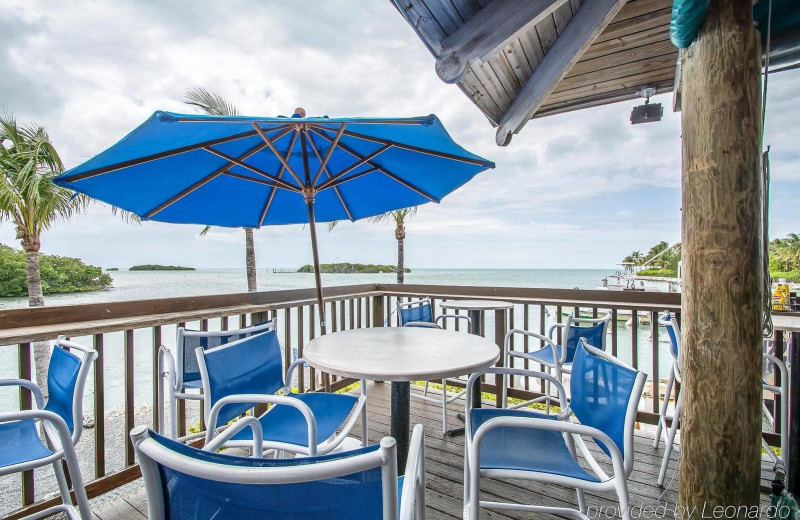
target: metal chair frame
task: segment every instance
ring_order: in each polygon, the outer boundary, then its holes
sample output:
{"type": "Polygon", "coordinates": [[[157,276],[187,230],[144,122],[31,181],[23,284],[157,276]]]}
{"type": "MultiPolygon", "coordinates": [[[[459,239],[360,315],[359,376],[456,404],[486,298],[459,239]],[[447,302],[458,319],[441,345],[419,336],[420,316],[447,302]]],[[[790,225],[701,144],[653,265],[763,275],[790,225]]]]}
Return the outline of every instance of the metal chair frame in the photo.
{"type": "MultiPolygon", "coordinates": [[[[462,384],[466,384],[464,380],[459,378],[448,378],[441,380],[442,390],[441,398],[433,397],[428,396],[430,381],[425,381],[425,386],[423,392],[411,392],[411,396],[418,399],[442,405],[442,415],[443,433],[448,432],[447,405],[466,394],[466,389],[457,392],[448,398],[447,389],[447,383],[456,381],[462,384]]],[[[416,301],[402,303],[398,301],[397,306],[397,310],[399,318],[403,327],[412,327],[443,328],[439,323],[447,319],[465,320],[467,324],[467,332],[471,332],[472,322],[468,316],[444,313],[435,318],[433,322],[413,321],[403,323],[401,309],[427,305],[432,307],[430,298],[424,298],[416,301]]]]}
{"type": "MultiPolygon", "coordinates": [[[[234,348],[236,344],[251,338],[243,339],[206,350],[201,347],[197,348],[196,352],[203,388],[203,393],[212,399],[203,399],[203,412],[207,427],[206,434],[206,443],[210,443],[224,430],[214,427],[221,409],[228,404],[245,403],[272,405],[261,417],[269,414],[278,405],[290,406],[298,410],[303,416],[307,424],[308,438],[306,445],[292,444],[263,440],[263,448],[270,450],[274,450],[279,454],[284,451],[310,456],[328,454],[341,445],[360,416],[362,431],[362,447],[368,442],[367,394],[365,381],[361,379],[360,394],[346,422],[340,427],[339,432],[318,444],[316,420],[312,411],[306,403],[290,395],[292,390],[286,382],[291,381],[295,369],[306,364],[304,359],[300,358],[291,363],[283,380],[283,386],[274,394],[243,394],[229,395],[211,403],[213,397],[209,383],[208,370],[205,358],[205,353],[224,348],[234,348]]],[[[238,447],[247,447],[251,443],[241,440],[225,441],[225,446],[238,447]]]]}
{"type": "Polygon", "coordinates": [[[52,464],[60,494],[62,504],[50,507],[27,517],[33,519],[47,517],[60,512],[64,513],[72,520],[91,520],[92,516],[75,450],[75,445],[81,437],[83,425],[83,394],[86,380],[92,364],[99,354],[94,349],[69,341],[62,336],[55,342],[54,348],[63,348],[69,351],[77,351],[82,354],[72,398],[72,433],[63,417],[56,413],[45,409],[46,405],[42,390],[33,382],[22,379],[0,379],[0,386],[16,386],[30,390],[34,398],[37,409],[4,413],[0,413],[0,423],[32,420],[39,423],[51,455],[41,458],[11,465],[0,468],[0,476],[12,474],[52,464]],[[60,459],[65,461],[73,487],[78,508],[73,505],[68,482],[60,459]]]}
{"type": "MultiPolygon", "coordinates": [[[[659,415],[653,447],[658,449],[662,436],[662,432],[666,432],[665,449],[657,481],[659,486],[663,486],[672,450],[678,451],[674,443],[675,437],[680,424],[681,401],[682,393],[678,391],[678,386],[681,382],[681,334],[679,325],[674,314],[666,313],[659,317],[658,323],[663,326],[668,327],[671,332],[670,339],[670,353],[673,359],[672,368],[668,378],[663,402],[659,411],[659,415]],[[668,405],[674,389],[676,393],[675,406],[671,414],[668,410],[668,405]],[[675,345],[671,344],[674,337],[675,345]]],[[[781,386],[770,385],[764,380],[762,388],[776,396],[780,396],[780,432],[781,456],[777,457],[762,437],[762,445],[770,458],[776,464],[779,460],[785,466],[788,461],[788,404],[789,390],[788,385],[789,377],[786,365],[782,360],[768,353],[763,353],[763,360],[764,366],[772,365],[775,372],[780,373],[781,386]]],[[[775,421],[762,399],[762,408],[772,420],[774,425],[775,421]]]]}
{"type": "Polygon", "coordinates": [[[224,331],[197,331],[179,327],[176,336],[176,344],[174,356],[168,347],[160,345],[157,358],[158,372],[157,394],[160,404],[158,418],[158,432],[166,433],[164,400],[168,401],[170,417],[170,427],[169,436],[174,439],[178,439],[177,410],[178,400],[184,400],[203,401],[203,394],[189,391],[190,389],[184,387],[184,363],[185,349],[184,338],[190,337],[205,338],[223,337],[238,335],[250,335],[275,329],[277,324],[277,318],[241,329],[236,329],[224,331]]]}
{"type": "MultiPolygon", "coordinates": [[[[563,384],[555,377],[548,373],[504,367],[491,369],[471,375],[468,387],[466,411],[464,519],[478,520],[480,508],[548,513],[588,520],[584,491],[601,491],[614,490],[618,496],[622,520],[631,520],[627,479],[633,469],[635,424],[638,405],[646,379],[646,374],[636,371],[636,377],[624,420],[624,457],[618,445],[602,430],[571,421],[572,412],[563,384]],[[488,433],[500,427],[529,428],[561,432],[572,456],[578,460],[576,447],[594,475],[600,482],[593,482],[551,473],[519,470],[480,469],[480,453],[481,443],[488,433]],[[543,379],[555,387],[562,412],[554,419],[512,416],[491,418],[484,423],[472,435],[471,418],[471,397],[472,383],[482,375],[487,373],[543,379]],[[481,477],[519,479],[549,483],[576,488],[579,509],[479,500],[480,482],[481,477]],[[613,471],[611,476],[603,470],[584,442],[582,436],[602,442],[609,450],[613,471]]],[[[603,351],[587,344],[585,339],[581,337],[581,343],[587,352],[632,370],[629,366],[603,351]]]]}
{"type": "MultiPolygon", "coordinates": [[[[562,377],[563,373],[571,373],[571,363],[566,363],[569,331],[572,326],[605,324],[602,331],[602,343],[597,348],[605,352],[608,327],[612,316],[608,312],[605,316],[598,318],[585,318],[568,316],[565,323],[556,323],[549,328],[547,336],[533,332],[520,329],[512,329],[505,335],[503,354],[503,366],[511,367],[512,358],[521,358],[540,364],[547,373],[554,372],[557,381],[563,381],[562,377]],[[533,353],[511,349],[511,340],[516,335],[522,335],[543,341],[543,348],[533,353]],[[547,348],[552,348],[554,363],[549,363],[532,355],[547,348]],[[563,329],[560,346],[562,350],[560,354],[553,334],[559,328],[563,329]]],[[[555,400],[551,394],[550,379],[545,381],[546,390],[544,395],[509,407],[511,409],[523,407],[534,403],[545,402],[549,414],[551,402],[555,400]]],[[[504,376],[502,382],[502,402],[506,403],[508,390],[509,378],[504,376]]]]}

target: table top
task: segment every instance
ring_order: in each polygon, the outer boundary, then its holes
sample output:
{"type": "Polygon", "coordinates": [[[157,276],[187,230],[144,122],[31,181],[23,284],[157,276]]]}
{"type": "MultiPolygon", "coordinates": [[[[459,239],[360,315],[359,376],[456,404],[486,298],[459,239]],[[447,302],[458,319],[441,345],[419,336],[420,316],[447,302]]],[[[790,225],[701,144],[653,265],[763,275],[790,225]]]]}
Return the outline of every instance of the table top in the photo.
{"type": "Polygon", "coordinates": [[[359,379],[390,381],[432,380],[469,374],[493,366],[500,356],[500,350],[496,344],[485,338],[468,333],[430,328],[408,327],[378,327],[335,332],[311,340],[304,348],[303,357],[313,368],[337,375],[359,379]]]}
{"type": "Polygon", "coordinates": [[[776,313],[772,313],[772,317],[774,329],[778,330],[794,332],[800,332],[800,316],[786,315],[776,313]]]}
{"type": "Polygon", "coordinates": [[[504,310],[513,308],[514,303],[492,300],[451,300],[440,303],[440,307],[447,309],[456,309],[472,311],[499,310],[504,310]]]}

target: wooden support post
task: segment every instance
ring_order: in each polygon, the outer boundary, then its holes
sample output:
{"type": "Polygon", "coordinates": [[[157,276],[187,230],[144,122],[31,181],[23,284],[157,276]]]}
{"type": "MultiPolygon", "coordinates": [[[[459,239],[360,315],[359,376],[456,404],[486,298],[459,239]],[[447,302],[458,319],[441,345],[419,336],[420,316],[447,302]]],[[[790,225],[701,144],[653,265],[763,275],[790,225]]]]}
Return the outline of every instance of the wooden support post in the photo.
{"type": "Polygon", "coordinates": [[[684,53],[682,99],[683,158],[682,189],[683,292],[682,297],[682,404],[679,503],[686,518],[689,511],[712,511],[715,506],[759,506],[762,375],[761,339],[762,323],[762,215],[760,79],[761,57],[758,35],[753,28],[752,0],[711,0],[697,41],[684,53]]]}
{"type": "Polygon", "coordinates": [[[372,296],[372,327],[383,327],[384,299],[383,295],[372,296]]]}

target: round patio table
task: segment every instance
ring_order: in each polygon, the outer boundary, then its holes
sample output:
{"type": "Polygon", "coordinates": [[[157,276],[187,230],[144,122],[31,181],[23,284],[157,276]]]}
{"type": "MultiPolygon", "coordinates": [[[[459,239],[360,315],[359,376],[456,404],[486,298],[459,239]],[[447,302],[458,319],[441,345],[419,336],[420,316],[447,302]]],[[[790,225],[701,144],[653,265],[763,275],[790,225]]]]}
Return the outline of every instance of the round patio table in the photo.
{"type": "Polygon", "coordinates": [[[386,381],[391,382],[391,434],[397,442],[399,472],[404,471],[408,453],[410,412],[410,382],[418,380],[434,380],[470,374],[492,366],[500,358],[500,351],[496,344],[482,337],[460,332],[429,328],[405,327],[378,327],[376,328],[347,330],[324,335],[312,340],[304,347],[303,358],[314,368],[331,374],[358,379],[386,381]]]}
{"type": "Polygon", "coordinates": [[[483,321],[483,312],[489,310],[501,310],[506,311],[513,308],[513,303],[493,300],[451,300],[440,303],[440,306],[445,309],[456,310],[466,310],[472,323],[472,333],[481,336],[483,335],[482,325],[483,321]]]}

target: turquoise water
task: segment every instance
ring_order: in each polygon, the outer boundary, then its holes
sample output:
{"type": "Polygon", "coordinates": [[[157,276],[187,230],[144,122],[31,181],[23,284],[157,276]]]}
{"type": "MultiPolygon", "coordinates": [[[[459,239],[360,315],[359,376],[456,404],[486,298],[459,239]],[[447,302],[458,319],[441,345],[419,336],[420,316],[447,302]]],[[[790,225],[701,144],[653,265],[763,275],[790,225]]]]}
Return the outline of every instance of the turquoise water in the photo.
{"type": "MultiPolygon", "coordinates": [[[[107,290],[88,293],[47,296],[46,305],[69,305],[87,303],[219,294],[241,292],[246,286],[244,270],[230,269],[207,269],[194,271],[112,272],[114,287],[107,290]]],[[[406,274],[406,284],[423,284],[592,289],[601,285],[602,277],[615,273],[614,269],[573,270],[464,270],[420,269],[406,274]]],[[[123,332],[105,334],[106,408],[110,410],[121,406],[124,398],[123,377],[123,332]]],[[[150,328],[134,331],[135,389],[135,406],[151,403],[153,345],[150,328]]],[[[277,274],[262,268],[259,272],[259,291],[314,287],[313,274],[277,274]]],[[[338,274],[323,275],[323,286],[331,286],[373,283],[395,283],[396,275],[392,273],[380,274],[338,274]]],[[[646,372],[652,372],[651,342],[649,325],[642,324],[638,330],[639,366],[646,372]]],[[[17,349],[13,346],[0,347],[0,378],[17,378],[17,349]]],[[[617,324],[619,358],[631,362],[631,329],[621,322],[617,324]]],[[[16,390],[0,388],[0,411],[17,405],[16,390]]],[[[663,378],[668,372],[671,362],[665,348],[659,348],[659,373],[663,378]]],[[[0,299],[0,309],[27,306],[26,298],[0,299]]],[[[162,340],[168,347],[174,345],[175,326],[166,326],[162,328],[162,340]]],[[[539,307],[530,306],[530,328],[536,331],[538,326],[539,307]]],[[[518,329],[523,327],[523,307],[517,304],[514,313],[514,324],[518,329]]],[[[492,338],[494,333],[493,313],[486,313],[485,334],[492,338]]],[[[545,328],[556,322],[555,309],[549,308],[545,328]]],[[[87,383],[87,408],[91,410],[92,385],[87,383]]],[[[80,343],[91,344],[92,337],[71,338],[80,343]]],[[[212,330],[219,328],[219,320],[211,320],[209,325],[212,330]]],[[[279,316],[279,328],[285,322],[282,312],[279,316]]],[[[189,328],[199,328],[199,323],[188,323],[189,328]]]]}

